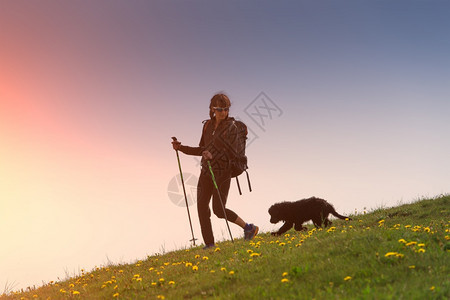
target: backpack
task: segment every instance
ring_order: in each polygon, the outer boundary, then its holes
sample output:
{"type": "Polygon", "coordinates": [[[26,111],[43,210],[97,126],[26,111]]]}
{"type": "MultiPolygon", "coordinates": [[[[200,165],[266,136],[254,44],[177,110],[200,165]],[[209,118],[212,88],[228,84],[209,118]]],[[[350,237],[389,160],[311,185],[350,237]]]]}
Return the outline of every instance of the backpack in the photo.
{"type": "MultiPolygon", "coordinates": [[[[236,179],[237,184],[240,196],[242,194],[238,178],[244,171],[246,174],[250,193],[252,190],[249,175],[247,171],[248,167],[247,163],[248,159],[245,153],[246,143],[248,131],[247,126],[243,122],[230,117],[232,123],[229,128],[228,132],[229,136],[235,132],[236,136],[232,136],[231,138],[236,139],[235,159],[230,161],[231,169],[231,177],[236,179]],[[233,127],[237,130],[232,132],[233,127]]],[[[207,125],[208,127],[209,119],[205,124],[204,130],[206,130],[207,125]]]]}
{"type": "Polygon", "coordinates": [[[240,196],[242,194],[238,178],[244,171],[246,174],[250,192],[252,191],[248,172],[247,171],[248,167],[247,162],[247,157],[245,153],[247,136],[248,132],[247,126],[243,122],[238,120],[232,119],[232,125],[230,126],[235,126],[237,130],[237,154],[235,160],[231,162],[231,178],[235,176],[240,196]]]}

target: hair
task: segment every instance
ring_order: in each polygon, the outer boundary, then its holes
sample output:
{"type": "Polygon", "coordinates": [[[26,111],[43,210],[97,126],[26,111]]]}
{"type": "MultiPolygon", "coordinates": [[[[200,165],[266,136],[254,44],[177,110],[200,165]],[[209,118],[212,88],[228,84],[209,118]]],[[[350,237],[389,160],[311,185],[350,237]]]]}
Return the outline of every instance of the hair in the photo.
{"type": "Polygon", "coordinates": [[[218,93],[211,98],[209,109],[210,109],[209,112],[210,118],[213,119],[214,117],[214,111],[213,107],[230,107],[231,105],[231,103],[227,95],[226,95],[222,93],[218,93]]]}

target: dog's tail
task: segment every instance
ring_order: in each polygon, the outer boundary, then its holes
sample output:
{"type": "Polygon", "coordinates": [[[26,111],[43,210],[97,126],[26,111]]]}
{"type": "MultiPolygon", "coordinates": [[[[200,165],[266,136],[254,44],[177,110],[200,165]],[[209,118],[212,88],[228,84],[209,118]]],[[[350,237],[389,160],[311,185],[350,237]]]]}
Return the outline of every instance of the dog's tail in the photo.
{"type": "Polygon", "coordinates": [[[332,205],[329,206],[331,206],[330,209],[330,213],[336,217],[340,219],[346,220],[344,219],[352,220],[351,218],[341,215],[338,213],[336,211],[332,205]]]}

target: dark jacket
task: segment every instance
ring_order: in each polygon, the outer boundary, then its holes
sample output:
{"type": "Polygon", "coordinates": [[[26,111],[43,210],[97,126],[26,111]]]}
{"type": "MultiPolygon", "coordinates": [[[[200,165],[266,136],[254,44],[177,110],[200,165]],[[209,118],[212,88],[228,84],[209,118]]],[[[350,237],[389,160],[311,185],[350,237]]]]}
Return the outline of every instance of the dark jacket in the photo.
{"type": "MultiPolygon", "coordinates": [[[[179,150],[186,154],[190,155],[201,156],[203,151],[207,150],[214,156],[210,162],[214,172],[221,173],[229,172],[231,167],[231,162],[237,157],[237,126],[234,124],[235,118],[229,117],[218,124],[220,125],[215,130],[215,119],[212,119],[204,121],[202,135],[200,140],[199,147],[181,146],[179,150]]],[[[202,157],[202,172],[207,171],[208,167],[207,163],[202,157]]]]}

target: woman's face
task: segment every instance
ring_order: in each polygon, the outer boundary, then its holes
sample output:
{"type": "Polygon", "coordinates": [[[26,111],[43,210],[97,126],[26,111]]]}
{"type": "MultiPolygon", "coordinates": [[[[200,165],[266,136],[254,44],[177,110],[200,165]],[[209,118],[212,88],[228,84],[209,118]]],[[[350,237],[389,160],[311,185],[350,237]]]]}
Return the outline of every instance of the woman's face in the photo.
{"type": "Polygon", "coordinates": [[[229,111],[229,107],[213,107],[214,110],[216,121],[221,121],[227,118],[228,116],[229,111]]]}

